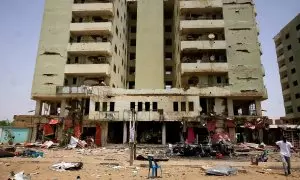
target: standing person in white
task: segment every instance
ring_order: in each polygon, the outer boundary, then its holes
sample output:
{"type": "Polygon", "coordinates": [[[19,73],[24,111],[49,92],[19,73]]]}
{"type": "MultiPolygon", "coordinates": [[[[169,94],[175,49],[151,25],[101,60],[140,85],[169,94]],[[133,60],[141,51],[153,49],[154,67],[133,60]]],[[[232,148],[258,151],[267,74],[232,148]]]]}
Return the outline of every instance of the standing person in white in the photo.
{"type": "Polygon", "coordinates": [[[291,143],[287,141],[286,137],[283,137],[281,141],[277,141],[276,144],[280,150],[280,154],[282,158],[283,165],[284,171],[286,176],[290,174],[291,174],[291,165],[290,161],[291,153],[291,149],[293,149],[296,153],[296,151],[291,143]]]}

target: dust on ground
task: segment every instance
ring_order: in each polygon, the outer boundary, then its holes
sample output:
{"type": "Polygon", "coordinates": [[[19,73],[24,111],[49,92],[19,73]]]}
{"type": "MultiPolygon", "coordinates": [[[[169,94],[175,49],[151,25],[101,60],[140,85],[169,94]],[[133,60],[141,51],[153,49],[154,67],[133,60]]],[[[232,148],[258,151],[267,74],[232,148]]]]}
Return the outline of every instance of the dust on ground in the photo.
{"type": "MultiPolygon", "coordinates": [[[[117,147],[112,146],[107,148],[85,149],[63,150],[65,149],[50,149],[45,150],[39,149],[45,153],[44,158],[25,158],[21,157],[5,158],[0,158],[0,180],[6,180],[12,171],[16,173],[22,171],[26,174],[30,174],[32,180],[70,180],[80,176],[81,180],[88,180],[99,179],[103,180],[126,179],[130,180],[147,179],[148,175],[148,161],[134,161],[134,166],[129,166],[129,149],[125,147],[117,147]],[[49,167],[54,164],[60,162],[83,162],[83,168],[79,170],[59,172],[51,170],[49,167]]],[[[158,162],[162,167],[162,179],[179,180],[192,180],[196,179],[213,180],[225,179],[238,180],[265,179],[263,180],[299,179],[300,175],[300,160],[299,156],[295,156],[292,160],[292,166],[297,169],[292,170],[292,175],[287,177],[283,175],[282,167],[278,153],[271,153],[270,158],[268,163],[260,163],[259,166],[250,166],[250,156],[232,158],[228,158],[221,160],[217,160],[213,158],[200,158],[195,157],[191,158],[174,156],[168,162],[158,162]],[[211,167],[215,165],[229,165],[235,167],[239,170],[237,175],[224,177],[210,176],[205,176],[205,167],[211,167]]],[[[142,154],[153,153],[153,151],[145,148],[139,148],[136,154],[142,154]]],[[[154,151],[159,152],[159,149],[154,148],[154,151]]],[[[157,172],[160,176],[160,171],[157,172]]]]}

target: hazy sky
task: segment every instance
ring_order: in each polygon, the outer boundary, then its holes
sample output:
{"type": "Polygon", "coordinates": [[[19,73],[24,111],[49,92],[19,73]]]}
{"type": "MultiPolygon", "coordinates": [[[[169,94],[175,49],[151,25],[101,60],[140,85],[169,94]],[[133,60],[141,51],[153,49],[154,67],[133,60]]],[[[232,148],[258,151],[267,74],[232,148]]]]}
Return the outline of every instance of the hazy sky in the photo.
{"type": "MultiPolygon", "coordinates": [[[[1,74],[0,79],[0,119],[12,119],[14,114],[27,114],[27,112],[34,109],[35,102],[30,99],[31,88],[39,38],[43,13],[44,0],[2,0],[0,7],[0,63],[1,61],[0,70],[1,74]]],[[[263,52],[262,61],[266,72],[265,83],[268,89],[269,99],[263,103],[263,109],[267,110],[267,115],[274,117],[284,116],[283,100],[282,96],[275,50],[273,38],[279,31],[282,27],[295,17],[300,11],[300,0],[256,0],[256,6],[258,15],[257,18],[260,29],[260,41],[262,44],[263,52]]]]}

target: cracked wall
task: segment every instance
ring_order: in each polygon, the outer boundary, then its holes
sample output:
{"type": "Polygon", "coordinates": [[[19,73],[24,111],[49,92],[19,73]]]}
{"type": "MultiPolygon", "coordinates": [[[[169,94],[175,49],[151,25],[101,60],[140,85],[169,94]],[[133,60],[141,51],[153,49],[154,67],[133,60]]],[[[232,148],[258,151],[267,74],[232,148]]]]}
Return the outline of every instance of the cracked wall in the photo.
{"type": "Polygon", "coordinates": [[[64,82],[64,69],[67,59],[67,50],[70,33],[69,28],[72,17],[72,8],[73,0],[45,0],[45,8],[42,27],[40,35],[39,47],[37,57],[34,76],[33,80],[32,91],[32,96],[41,95],[56,95],[56,86],[62,86],[64,82]],[[50,76],[46,76],[43,74],[50,74],[50,76]]]}
{"type": "Polygon", "coordinates": [[[238,93],[252,91],[250,92],[255,92],[264,93],[263,74],[260,55],[261,55],[260,47],[258,39],[258,31],[256,22],[255,17],[255,9],[252,0],[223,0],[223,10],[225,25],[225,32],[227,47],[227,53],[229,69],[229,83],[232,84],[231,89],[232,93],[238,93]]]}

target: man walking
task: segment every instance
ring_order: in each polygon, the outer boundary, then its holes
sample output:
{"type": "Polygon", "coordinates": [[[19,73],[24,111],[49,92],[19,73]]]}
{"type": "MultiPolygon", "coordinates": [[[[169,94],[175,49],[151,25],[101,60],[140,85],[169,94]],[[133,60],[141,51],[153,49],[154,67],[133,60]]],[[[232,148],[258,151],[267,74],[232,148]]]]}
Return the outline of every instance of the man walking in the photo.
{"type": "Polygon", "coordinates": [[[290,174],[291,174],[291,165],[290,161],[291,153],[291,149],[293,149],[296,153],[296,151],[291,143],[287,141],[286,137],[283,136],[282,140],[277,142],[276,141],[276,145],[280,148],[280,154],[282,159],[284,171],[286,176],[290,174]]]}

